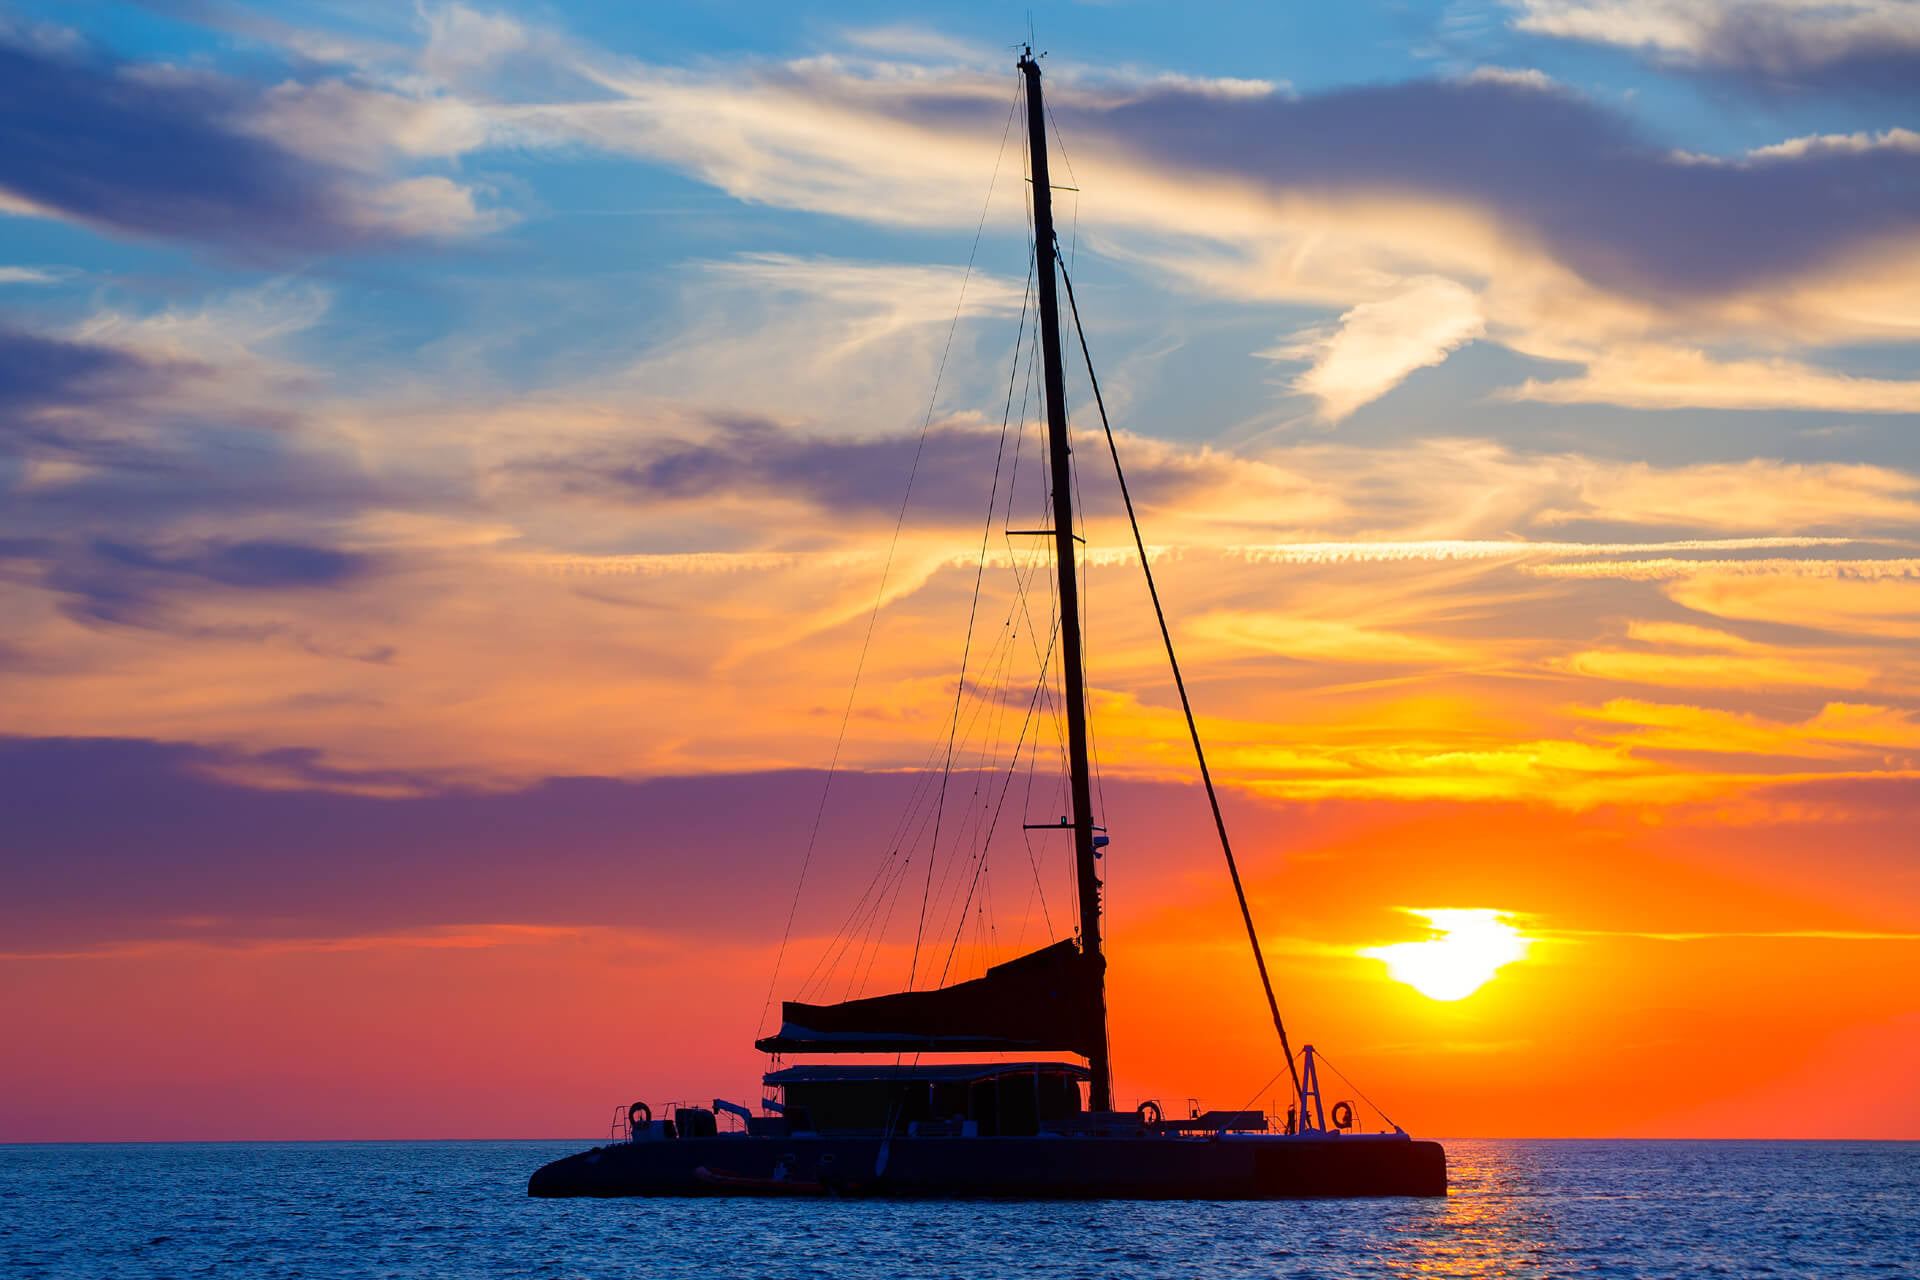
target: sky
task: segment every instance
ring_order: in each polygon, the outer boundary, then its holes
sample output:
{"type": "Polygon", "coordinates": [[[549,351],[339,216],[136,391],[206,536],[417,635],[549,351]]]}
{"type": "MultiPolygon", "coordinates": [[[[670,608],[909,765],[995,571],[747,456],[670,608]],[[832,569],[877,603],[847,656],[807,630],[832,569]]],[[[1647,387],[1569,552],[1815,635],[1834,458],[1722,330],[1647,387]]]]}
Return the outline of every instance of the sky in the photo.
{"type": "MultiPolygon", "coordinates": [[[[1048,544],[1017,532],[1046,523],[1017,50],[1043,50],[1061,246],[1290,1033],[1321,1050],[1364,1116],[1430,1135],[1920,1137],[1920,375],[1920,5],[1911,0],[1465,0],[1368,4],[816,4],[11,2],[0,8],[0,1084],[0,1140],[594,1136],[631,1099],[754,1099],[779,998],[834,999],[963,978],[1073,931],[1070,849],[1043,825],[1063,813],[1048,544]]],[[[1081,365],[1068,366],[1108,924],[1116,1100],[1269,1106],[1282,1072],[1081,365]]]]}

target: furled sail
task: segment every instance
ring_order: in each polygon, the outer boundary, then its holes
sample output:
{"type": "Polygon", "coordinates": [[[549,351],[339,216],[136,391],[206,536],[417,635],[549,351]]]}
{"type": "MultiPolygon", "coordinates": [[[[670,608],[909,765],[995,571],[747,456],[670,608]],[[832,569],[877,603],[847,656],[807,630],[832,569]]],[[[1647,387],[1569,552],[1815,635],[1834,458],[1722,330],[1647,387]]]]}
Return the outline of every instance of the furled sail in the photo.
{"type": "Polygon", "coordinates": [[[903,992],[827,1005],[783,1002],[780,1033],[755,1042],[765,1052],[960,1052],[1046,1050],[1067,1051],[1091,1057],[1104,1050],[1104,1030],[1099,995],[1101,959],[1084,956],[1075,941],[1064,940],[988,969],[984,976],[940,989],[903,992]]]}

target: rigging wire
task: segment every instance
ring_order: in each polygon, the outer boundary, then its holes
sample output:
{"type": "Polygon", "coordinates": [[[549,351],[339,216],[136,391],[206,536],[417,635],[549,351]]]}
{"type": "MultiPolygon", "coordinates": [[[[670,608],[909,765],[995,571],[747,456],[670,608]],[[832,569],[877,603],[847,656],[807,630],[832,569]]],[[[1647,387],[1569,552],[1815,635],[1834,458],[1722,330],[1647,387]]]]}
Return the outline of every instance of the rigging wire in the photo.
{"type": "MultiPolygon", "coordinates": [[[[1007,434],[1013,421],[1013,393],[1018,384],[1028,316],[1033,294],[1035,254],[1030,253],[1020,324],[1016,331],[1015,356],[1010,368],[993,483],[989,498],[974,591],[974,601],[977,606],[986,557],[986,547],[992,533],[1007,434]]],[[[977,820],[974,828],[982,837],[975,859],[975,873],[958,911],[954,941],[955,946],[966,923],[966,913],[972,903],[1005,799],[1006,787],[1004,782],[991,821],[982,831],[977,820]]],[[[1006,686],[1014,653],[1012,641],[1013,615],[1011,608],[989,660],[992,675],[982,687],[995,694],[1006,686]]],[[[993,696],[994,709],[989,738],[981,747],[981,769],[976,771],[973,792],[968,801],[969,817],[985,818],[984,811],[978,815],[973,814],[973,804],[979,797],[985,766],[997,758],[1007,709],[1002,698],[993,696]]],[[[1035,699],[1030,699],[1008,765],[1009,782],[1033,715],[1035,699]]],[[[1021,431],[1015,437],[1016,449],[1008,482],[1010,507],[1024,426],[1024,399],[1021,431]]],[[[955,947],[950,946],[940,979],[943,983],[951,967],[955,947]]],[[[1014,565],[1016,585],[1022,585],[1017,561],[1014,565]]],[[[942,876],[942,900],[946,900],[946,875],[942,876]]],[[[965,662],[963,657],[962,684],[964,688],[965,662]]]]}
{"type": "Polygon", "coordinates": [[[1277,1082],[1282,1074],[1286,1074],[1292,1063],[1290,1058],[1288,1066],[1275,1071],[1272,1076],[1255,1090],[1248,1100],[1239,1110],[1244,1112],[1252,1109],[1261,1096],[1277,1082]]]}
{"type": "Polygon", "coordinates": [[[963,277],[953,318],[948,331],[887,554],[836,741],[810,833],[756,1033],[764,1029],[790,939],[800,897],[816,845],[832,783],[845,742],[846,733],[890,573],[953,342],[993,196],[1012,125],[1024,95],[1024,87],[1014,95],[963,277]]]}
{"type": "MultiPolygon", "coordinates": [[[[1006,411],[1003,418],[978,558],[954,704],[928,862],[926,882],[909,973],[908,990],[912,990],[925,927],[927,900],[931,887],[948,784],[952,770],[955,732],[958,726],[982,584],[1005,456],[1005,446],[1011,408],[1013,382],[1017,377],[1018,361],[1017,356],[1009,378],[1006,411]]],[[[1024,298],[1020,330],[1023,336],[1027,308],[1024,298]]]]}
{"type": "MultiPolygon", "coordinates": [[[[997,827],[1013,775],[1018,765],[1020,750],[1039,700],[1039,686],[1029,703],[1000,789],[991,820],[987,827],[966,899],[961,906],[962,920],[981,882],[981,876],[987,864],[987,856],[993,835],[997,827]]],[[[953,959],[954,947],[950,946],[939,982],[944,983],[953,959]]]]}
{"type": "Polygon", "coordinates": [[[1328,1060],[1323,1053],[1315,1050],[1316,1063],[1329,1068],[1364,1102],[1377,1114],[1397,1131],[1404,1132],[1399,1124],[1390,1117],[1349,1078],[1328,1060]]]}
{"type": "MultiPolygon", "coordinates": [[[[1082,549],[1079,554],[1080,580],[1081,627],[1083,635],[1091,633],[1091,613],[1090,608],[1092,559],[1087,511],[1088,507],[1081,492],[1077,464],[1070,460],[1070,470],[1074,490],[1075,514],[1079,522],[1078,539],[1082,549]]],[[[1106,823],[1107,805],[1104,795],[1104,781],[1101,769],[1096,718],[1089,714],[1087,729],[1093,795],[1097,798],[1098,821],[1102,826],[1106,823]]],[[[1086,658],[1083,646],[1082,659],[1082,681],[1086,684],[1086,658]]],[[[1069,413],[1068,428],[1071,437],[1072,422],[1069,413]]]]}
{"type": "MultiPolygon", "coordinates": [[[[1196,722],[1152,571],[1092,361],[1086,335],[1082,326],[1070,276],[1063,262],[1061,273],[1090,382],[1115,469],[1117,479],[1189,732],[1204,786],[1275,1029],[1286,1057],[1296,1096],[1300,1093],[1300,1080],[1249,905],[1205,755],[1196,722]]],[[[1053,254],[1059,256],[1057,242],[1053,254]]]]}
{"type": "Polygon", "coordinates": [[[1065,165],[1074,196],[1069,248],[1067,259],[1068,264],[1077,265],[1078,214],[1080,199],[1080,189],[1062,133],[1050,103],[1045,105],[1048,123],[1052,129],[1055,144],[1065,165]]]}

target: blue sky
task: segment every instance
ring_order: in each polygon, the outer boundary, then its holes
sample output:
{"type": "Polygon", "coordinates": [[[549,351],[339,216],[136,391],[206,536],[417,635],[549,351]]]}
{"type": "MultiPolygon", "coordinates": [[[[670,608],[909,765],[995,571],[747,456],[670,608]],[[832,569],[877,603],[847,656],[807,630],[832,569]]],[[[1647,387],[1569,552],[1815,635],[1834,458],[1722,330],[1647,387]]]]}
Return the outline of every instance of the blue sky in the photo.
{"type": "MultiPolygon", "coordinates": [[[[61,325],[103,308],[144,315],[262,284],[324,290],[326,308],[287,340],[307,361],[361,380],[417,381],[431,372],[525,392],[613,369],[686,324],[701,264],[749,252],[953,266],[964,262],[972,209],[958,206],[935,227],[847,217],[797,201],[764,200],[632,146],[495,133],[378,162],[383,182],[430,176],[468,189],[475,209],[446,234],[373,236],[350,253],[234,242],[232,234],[122,234],[58,219],[12,218],[1,228],[9,261],[45,277],[6,289],[11,314],[61,325]]],[[[1174,6],[1060,5],[1033,11],[1035,30],[1063,71],[1141,81],[1164,75],[1256,79],[1311,100],[1359,87],[1457,81],[1498,68],[1541,75],[1647,146],[1726,157],[1796,137],[1881,131],[1911,118],[1911,99],[1755,84],[1699,55],[1654,51],[1525,30],[1525,11],[1489,4],[1359,6],[1259,5],[1209,7],[1200,17],[1174,6]]],[[[16,6],[15,37],[101,75],[154,70],[215,79],[237,99],[315,85],[397,93],[413,102],[534,103],[606,96],[538,52],[436,82],[421,60],[485,27],[485,14],[456,7],[146,5],[16,6]]],[[[1314,431],[1311,400],[1287,394],[1292,366],[1255,357],[1281,337],[1345,309],[1297,297],[1237,297],[1097,249],[1083,285],[1100,304],[1104,336],[1114,378],[1138,397],[1139,430],[1186,439],[1235,438],[1269,428],[1314,431]]],[[[908,24],[886,6],[581,6],[487,11],[589,58],[720,79],[806,58],[990,70],[1026,28],[1025,8],[919,9],[908,24]]],[[[1487,390],[1535,372],[1527,356],[1470,342],[1444,369],[1413,373],[1405,394],[1377,397],[1347,418],[1344,438],[1370,441],[1471,431],[1527,448],[1579,445],[1605,453],[1680,461],[1768,454],[1911,461],[1904,428],[1853,422],[1838,436],[1823,410],[1692,412],[1677,426],[1665,415],[1568,405],[1543,424],[1538,408],[1486,400],[1487,390]]],[[[1811,359],[1851,373],[1898,375],[1904,349],[1852,332],[1817,344],[1811,359]]],[[[1022,252],[1013,236],[992,236],[982,264],[1009,275],[1022,252]]],[[[1099,190],[1086,192],[1090,235],[1103,235],[1099,190]]],[[[1626,234],[1657,240],[1673,234],[1651,219],[1626,234]]],[[[1763,333],[1738,332],[1730,346],[1779,345],[1763,333]]],[[[882,169],[871,175],[875,203],[890,201],[882,169]]],[[[1467,153],[1502,143],[1460,136],[1467,153]]],[[[261,104],[219,106],[224,121],[261,104]]],[[[1752,209],[1726,209],[1731,222],[1762,216],[1752,209]]],[[[1622,218],[1658,216],[1643,205],[1622,218]]]]}
{"type": "MultiPolygon", "coordinates": [[[[73,625],[94,645],[148,657],[187,637],[344,653],[407,653],[403,582],[419,574],[464,600],[506,559],[870,552],[873,530],[833,509],[852,493],[897,493],[901,450],[930,415],[960,448],[1002,411],[1027,269],[1013,43],[1026,38],[1027,9],[764,6],[103,4],[11,7],[3,30],[13,142],[0,167],[0,299],[11,423],[0,450],[20,654],[62,651],[73,625]],[[392,624],[322,643],[338,595],[392,624]],[[297,623],[267,597],[294,590],[297,623]]],[[[1679,5],[1663,0],[1517,0],[1443,5],[1051,6],[1030,13],[1052,89],[1062,225],[1111,406],[1169,489],[1157,499],[1174,542],[1799,538],[1895,557],[1912,535],[1920,156],[1906,62],[1920,42],[1911,3],[1679,5]],[[1236,496],[1186,505],[1201,473],[1236,496]]],[[[175,722],[188,736],[368,754],[240,715],[226,730],[175,722]]],[[[144,730],[138,718],[67,716],[52,697],[38,730],[144,730]]],[[[722,603],[684,602],[703,625],[724,626],[722,603]]],[[[935,511],[926,546],[950,536],[935,511]]]]}

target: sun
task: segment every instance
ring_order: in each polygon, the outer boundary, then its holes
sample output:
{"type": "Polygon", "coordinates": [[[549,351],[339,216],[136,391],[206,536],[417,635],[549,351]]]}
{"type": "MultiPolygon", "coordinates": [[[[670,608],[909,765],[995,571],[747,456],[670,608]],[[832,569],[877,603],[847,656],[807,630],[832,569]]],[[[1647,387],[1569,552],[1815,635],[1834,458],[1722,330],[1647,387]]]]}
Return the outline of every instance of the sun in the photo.
{"type": "Polygon", "coordinates": [[[1459,1001],[1477,992],[1504,966],[1523,958],[1532,942],[1507,920],[1507,913],[1493,909],[1404,909],[1407,913],[1422,918],[1431,925],[1435,935],[1428,939],[1363,949],[1358,954],[1384,962],[1390,976],[1436,1001],[1459,1001]]]}

